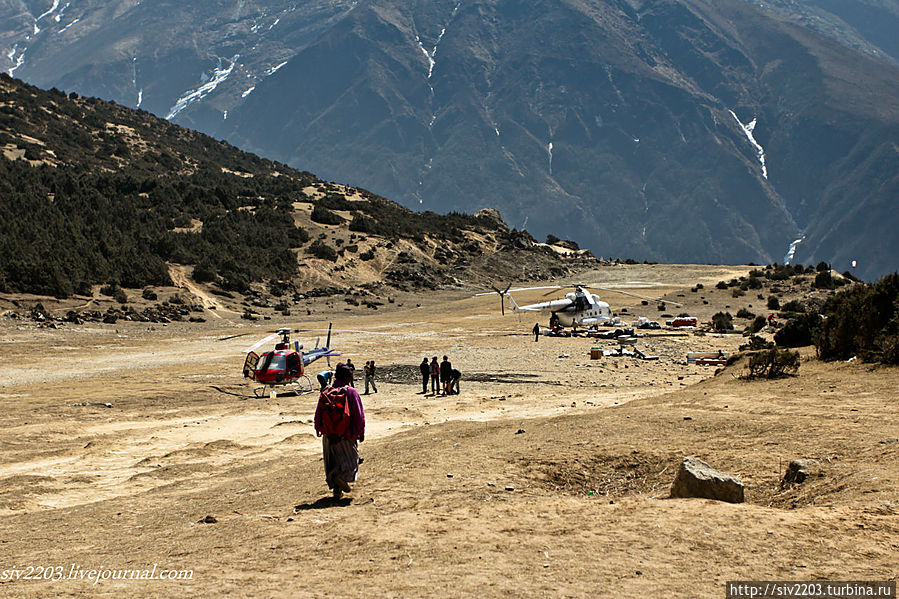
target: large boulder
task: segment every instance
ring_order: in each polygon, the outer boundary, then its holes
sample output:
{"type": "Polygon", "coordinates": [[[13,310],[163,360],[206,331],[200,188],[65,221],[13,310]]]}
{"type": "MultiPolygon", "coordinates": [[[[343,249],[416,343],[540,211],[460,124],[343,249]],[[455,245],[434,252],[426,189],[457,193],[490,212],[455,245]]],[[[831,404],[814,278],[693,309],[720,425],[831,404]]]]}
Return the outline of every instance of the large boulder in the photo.
{"type": "Polygon", "coordinates": [[[683,460],[672,486],[670,497],[675,498],[686,498],[691,497],[704,498],[734,503],[744,503],[744,487],[740,479],[729,474],[718,471],[699,458],[687,455],[683,460]]]}
{"type": "Polygon", "coordinates": [[[785,473],[780,485],[782,489],[795,484],[800,484],[804,482],[809,478],[819,476],[823,476],[823,470],[820,463],[814,460],[806,459],[797,459],[791,461],[785,473]]]}

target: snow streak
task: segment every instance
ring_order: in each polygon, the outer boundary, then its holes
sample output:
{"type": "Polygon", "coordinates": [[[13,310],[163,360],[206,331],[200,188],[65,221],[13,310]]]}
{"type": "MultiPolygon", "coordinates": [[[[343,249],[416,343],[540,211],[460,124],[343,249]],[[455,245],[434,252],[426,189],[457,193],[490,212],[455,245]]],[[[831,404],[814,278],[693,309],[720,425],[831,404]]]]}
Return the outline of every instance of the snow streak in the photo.
{"type": "Polygon", "coordinates": [[[734,112],[731,110],[729,111],[757,152],[759,162],[760,162],[762,172],[762,176],[767,180],[768,176],[766,165],[766,161],[764,148],[755,140],[753,133],[755,127],[757,123],[757,118],[753,118],[753,120],[747,124],[743,124],[734,112]]]}
{"type": "Polygon", "coordinates": [[[133,86],[137,92],[137,97],[136,108],[140,108],[142,101],[142,88],[138,88],[137,82],[136,65],[137,58],[133,56],[132,61],[132,82],[133,86]]]}
{"type": "Polygon", "coordinates": [[[549,164],[549,173],[551,177],[552,175],[552,171],[553,149],[553,143],[549,141],[547,149],[549,164]]]}
{"type": "Polygon", "coordinates": [[[63,33],[64,32],[74,25],[80,21],[80,18],[75,18],[72,22],[68,24],[59,31],[59,33],[63,33]]]}
{"type": "Polygon", "coordinates": [[[787,253],[784,258],[784,264],[789,265],[795,256],[795,252],[800,243],[805,239],[804,234],[797,239],[793,241],[790,245],[787,253]]]}
{"type": "Polygon", "coordinates": [[[230,65],[226,68],[218,67],[214,69],[211,79],[196,89],[179,98],[166,117],[167,120],[171,120],[187,107],[205,97],[214,90],[220,84],[228,78],[236,65],[239,55],[236,55],[230,59],[230,65]]]}
{"type": "Polygon", "coordinates": [[[269,76],[273,74],[286,65],[288,61],[284,61],[280,63],[280,64],[265,71],[265,76],[269,76]]]}

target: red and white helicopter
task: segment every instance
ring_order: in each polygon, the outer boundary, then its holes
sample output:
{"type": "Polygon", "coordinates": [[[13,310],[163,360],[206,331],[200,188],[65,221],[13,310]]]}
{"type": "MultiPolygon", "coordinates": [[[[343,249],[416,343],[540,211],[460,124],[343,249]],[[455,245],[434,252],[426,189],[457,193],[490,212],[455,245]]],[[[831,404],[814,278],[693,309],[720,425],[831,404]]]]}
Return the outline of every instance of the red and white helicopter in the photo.
{"type": "MultiPolygon", "coordinates": [[[[659,302],[668,301],[661,298],[645,296],[624,291],[581,284],[565,286],[548,286],[512,289],[510,284],[504,291],[494,286],[494,292],[500,295],[502,304],[502,313],[504,314],[505,297],[509,298],[514,313],[551,311],[550,325],[568,327],[594,327],[598,325],[613,323],[613,315],[609,304],[601,300],[599,296],[590,292],[591,289],[601,290],[659,302]],[[512,297],[511,292],[550,289],[548,295],[567,288],[574,288],[573,292],[566,293],[565,298],[521,306],[512,297]]],[[[479,293],[475,296],[489,295],[493,292],[479,293]]],[[[667,302],[679,306],[676,302],[667,302]]]]}
{"type": "Polygon", "coordinates": [[[331,333],[331,325],[329,324],[327,340],[323,347],[319,347],[317,340],[315,348],[303,351],[303,345],[296,341],[290,343],[291,328],[282,328],[244,350],[247,355],[243,367],[243,376],[262,385],[254,389],[254,395],[261,397],[266,396],[266,389],[270,387],[269,396],[273,398],[277,396],[276,387],[292,385],[298,393],[310,392],[314,389],[310,379],[305,374],[305,367],[318,359],[341,355],[330,347],[331,333]],[[281,340],[273,350],[259,353],[255,350],[280,336],[281,340]]]}

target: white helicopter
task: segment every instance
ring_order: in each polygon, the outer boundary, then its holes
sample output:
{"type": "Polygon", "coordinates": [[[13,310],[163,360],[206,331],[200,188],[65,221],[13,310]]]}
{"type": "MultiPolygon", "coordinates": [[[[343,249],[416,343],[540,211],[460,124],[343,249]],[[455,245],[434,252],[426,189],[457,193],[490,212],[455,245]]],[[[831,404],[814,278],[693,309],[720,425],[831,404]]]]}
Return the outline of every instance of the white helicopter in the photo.
{"type": "MultiPolygon", "coordinates": [[[[599,296],[588,291],[592,289],[607,291],[654,301],[665,302],[662,298],[649,297],[623,291],[581,284],[566,286],[548,286],[511,289],[511,284],[504,290],[493,287],[495,293],[500,294],[502,305],[502,313],[504,314],[504,298],[508,296],[514,313],[551,311],[550,326],[579,327],[591,327],[614,322],[610,304],[601,300],[599,296]],[[514,300],[510,292],[550,289],[550,293],[574,287],[574,291],[566,293],[565,298],[521,306],[514,300]]],[[[479,293],[475,296],[489,295],[493,292],[479,293]]],[[[676,302],[667,302],[680,306],[676,302]]]]}

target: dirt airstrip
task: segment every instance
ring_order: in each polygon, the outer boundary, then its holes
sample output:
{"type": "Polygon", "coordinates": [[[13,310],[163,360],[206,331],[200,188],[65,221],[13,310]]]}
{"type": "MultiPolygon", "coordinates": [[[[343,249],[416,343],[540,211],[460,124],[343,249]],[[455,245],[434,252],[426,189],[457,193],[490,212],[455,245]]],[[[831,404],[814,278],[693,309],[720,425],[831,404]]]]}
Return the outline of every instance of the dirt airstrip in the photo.
{"type": "MultiPolygon", "coordinates": [[[[33,322],[0,317],[0,595],[11,597],[64,596],[381,596],[722,597],[727,580],[896,580],[899,575],[899,429],[896,408],[899,370],[858,363],[820,364],[807,349],[798,376],[777,381],[745,382],[738,364],[721,372],[685,364],[686,351],[735,350],[742,336],[649,331],[637,346],[661,358],[653,363],[624,358],[588,359],[596,339],[534,339],[528,332],[538,317],[499,316],[496,297],[471,298],[470,291],[443,291],[424,297],[402,297],[378,312],[310,302],[310,315],[251,322],[238,318],[239,306],[220,305],[206,322],[83,324],[41,329],[33,322]],[[381,368],[377,394],[363,396],[368,424],[359,479],[352,493],[339,503],[329,501],[312,424],[315,394],[255,399],[240,372],[242,350],[280,325],[302,329],[294,334],[310,347],[332,319],[337,331],[331,344],[359,365],[373,358],[381,368]],[[666,499],[678,465],[684,455],[694,455],[743,479],[748,502],[735,505],[699,499],[666,499]],[[446,354],[464,374],[460,396],[422,396],[414,373],[422,358],[446,354]],[[76,573],[154,568],[191,571],[190,580],[87,580],[76,573]],[[823,475],[783,490],[779,483],[790,459],[813,458],[823,465],[823,475]],[[40,569],[61,580],[25,580],[40,569]]],[[[744,274],[748,268],[634,266],[588,273],[583,280],[666,298],[669,312],[690,312],[707,321],[715,311],[765,303],[713,289],[716,281],[744,274]]],[[[662,317],[655,303],[600,291],[624,317],[662,317]]],[[[521,303],[546,299],[535,292],[515,298],[521,303]]],[[[44,301],[46,308],[64,313],[70,306],[44,301]]],[[[13,298],[2,297],[1,313],[13,298]]]]}

